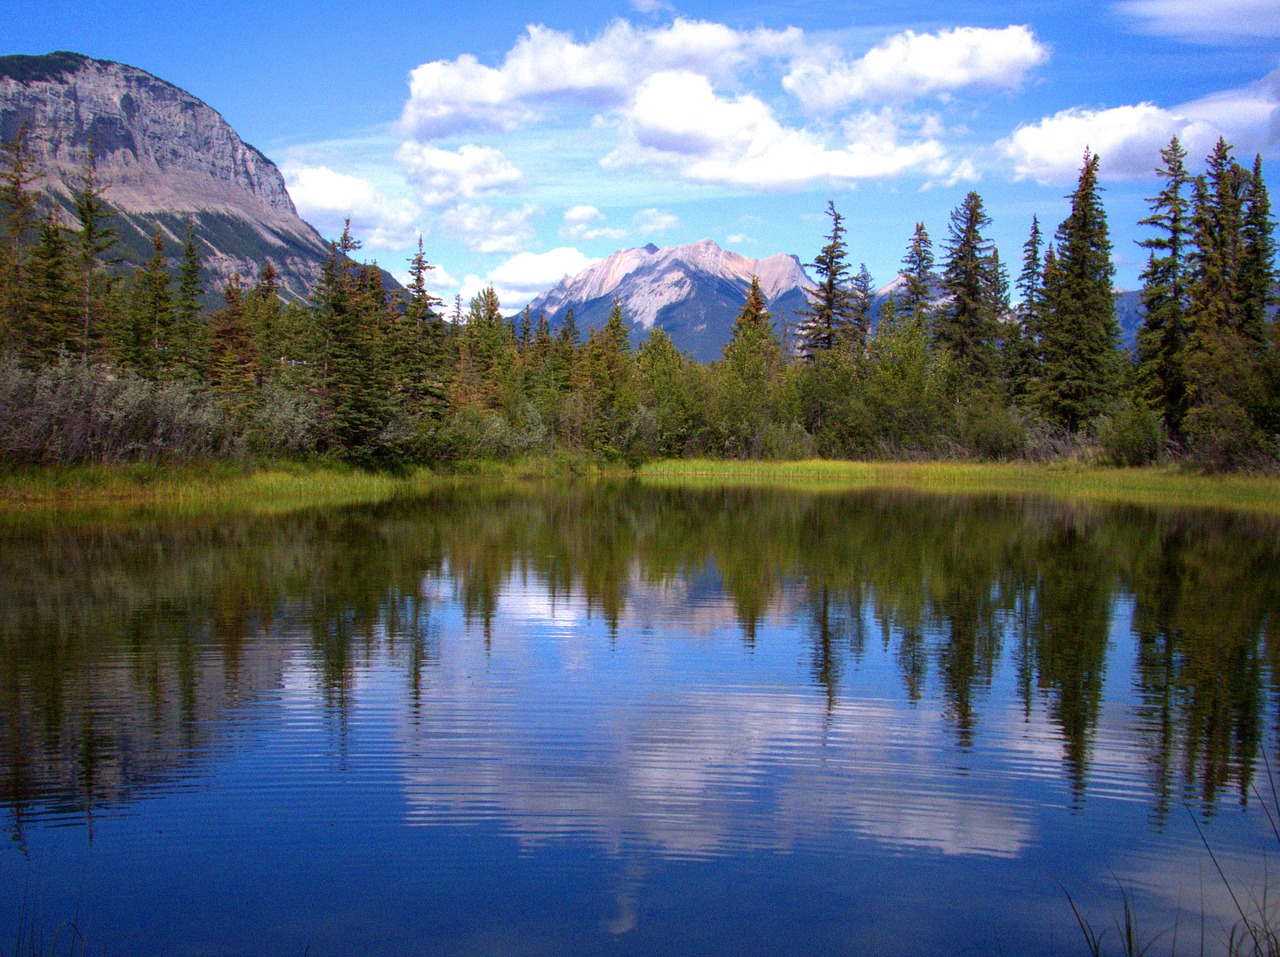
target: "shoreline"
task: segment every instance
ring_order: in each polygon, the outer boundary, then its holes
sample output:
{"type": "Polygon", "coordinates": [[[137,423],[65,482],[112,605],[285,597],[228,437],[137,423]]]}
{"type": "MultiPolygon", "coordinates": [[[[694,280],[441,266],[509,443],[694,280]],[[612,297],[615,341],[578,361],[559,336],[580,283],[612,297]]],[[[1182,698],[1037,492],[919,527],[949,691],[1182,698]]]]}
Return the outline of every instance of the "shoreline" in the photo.
{"type": "Polygon", "coordinates": [[[658,487],[765,487],[817,493],[848,491],[901,491],[924,494],[1029,495],[1070,502],[1176,508],[1207,508],[1280,518],[1280,476],[1252,474],[1203,474],[1175,467],[1111,468],[1064,462],[1054,464],[811,460],[780,462],[693,459],[652,461],[634,470],[553,458],[520,461],[464,463],[439,473],[424,467],[397,473],[368,472],[328,462],[286,462],[41,467],[0,471],[0,519],[8,524],[34,519],[152,511],[203,514],[225,511],[266,514],[309,508],[370,504],[423,494],[451,483],[500,482],[625,480],[658,487]]]}

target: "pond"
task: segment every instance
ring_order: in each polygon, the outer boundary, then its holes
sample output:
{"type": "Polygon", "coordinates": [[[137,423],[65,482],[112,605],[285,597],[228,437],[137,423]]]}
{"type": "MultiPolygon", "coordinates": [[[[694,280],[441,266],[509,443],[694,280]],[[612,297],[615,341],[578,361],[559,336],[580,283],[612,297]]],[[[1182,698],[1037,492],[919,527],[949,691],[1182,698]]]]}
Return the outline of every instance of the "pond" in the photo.
{"type": "Polygon", "coordinates": [[[1280,771],[1280,522],[1221,513],[1071,506],[1039,500],[584,484],[461,484],[379,506],[241,519],[163,517],[6,531],[0,546],[0,953],[22,937],[45,953],[84,940],[91,954],[697,954],[1087,954],[1072,904],[1114,946],[1127,900],[1153,953],[1224,953],[1241,905],[1254,918],[1269,875],[1278,901],[1274,772],[1280,771]]]}

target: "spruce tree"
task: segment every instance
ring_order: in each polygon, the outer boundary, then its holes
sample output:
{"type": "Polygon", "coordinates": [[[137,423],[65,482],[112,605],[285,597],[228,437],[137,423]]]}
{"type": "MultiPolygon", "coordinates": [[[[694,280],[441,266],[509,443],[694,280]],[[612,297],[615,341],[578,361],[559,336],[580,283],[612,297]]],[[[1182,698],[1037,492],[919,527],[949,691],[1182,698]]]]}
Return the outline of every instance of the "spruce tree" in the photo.
{"type": "Polygon", "coordinates": [[[996,367],[1001,272],[994,246],[982,233],[992,222],[983,207],[980,195],[972,190],[952,213],[942,279],[942,290],[946,300],[937,308],[933,326],[934,341],[950,353],[961,371],[977,384],[988,385],[993,379],[996,367]]]}
{"type": "Polygon", "coordinates": [[[1151,215],[1139,222],[1158,231],[1156,236],[1140,241],[1139,245],[1149,250],[1148,262],[1141,276],[1144,317],[1137,339],[1138,354],[1137,381],[1139,395],[1162,416],[1169,433],[1179,435],[1187,406],[1182,354],[1186,342],[1188,283],[1186,254],[1190,224],[1190,201],[1186,194],[1190,181],[1184,162],[1186,154],[1176,135],[1160,153],[1163,165],[1156,170],[1164,181],[1164,187],[1150,201],[1151,215]]]}
{"type": "Polygon", "coordinates": [[[807,291],[809,306],[798,313],[802,320],[800,327],[800,348],[802,353],[812,359],[819,353],[831,350],[843,338],[853,343],[865,338],[865,329],[861,338],[855,333],[845,333],[846,326],[854,320],[853,296],[848,288],[849,276],[843,219],[836,209],[832,200],[828,202],[828,214],[831,219],[831,231],[823,248],[810,266],[818,275],[818,284],[814,290],[807,291]]]}
{"type": "Polygon", "coordinates": [[[73,266],[64,228],[58,220],[56,210],[51,208],[41,222],[37,242],[31,253],[28,274],[29,307],[24,316],[25,332],[19,333],[20,354],[35,364],[50,364],[73,351],[78,341],[77,328],[78,317],[73,266]]]}
{"type": "Polygon", "coordinates": [[[850,291],[850,320],[845,327],[845,338],[853,352],[858,355],[863,354],[872,324],[872,313],[874,305],[875,288],[872,277],[864,263],[860,263],[859,271],[854,277],[850,291]]]}
{"type": "Polygon", "coordinates": [[[200,298],[204,292],[200,279],[202,264],[195,232],[194,219],[189,217],[178,274],[178,287],[173,303],[173,321],[168,349],[170,374],[198,380],[203,375],[208,347],[208,329],[201,318],[200,298]]]}
{"type": "Polygon", "coordinates": [[[101,270],[104,256],[115,243],[117,233],[109,221],[111,212],[103,197],[107,188],[97,178],[92,138],[90,140],[85,160],[80,171],[74,202],[79,227],[75,234],[75,244],[79,269],[82,312],[81,345],[82,363],[87,365],[90,353],[99,335],[100,329],[94,313],[103,304],[95,301],[95,296],[103,298],[109,283],[104,280],[101,270]]]}
{"type": "Polygon", "coordinates": [[[937,279],[934,269],[934,258],[931,240],[923,222],[918,222],[902,262],[905,287],[897,306],[899,313],[905,312],[923,322],[928,320],[937,279]]]}
{"type": "Polygon", "coordinates": [[[1039,378],[1035,385],[1035,401],[1042,413],[1051,421],[1074,433],[1106,410],[1118,391],[1120,372],[1119,334],[1115,316],[1111,246],[1105,211],[1101,201],[1098,180],[1099,158],[1086,150],[1077,188],[1071,195],[1071,212],[1055,233],[1056,254],[1045,262],[1045,308],[1040,345],[1042,360],[1039,378]]]}
{"type": "Polygon", "coordinates": [[[26,141],[25,123],[18,131],[14,139],[0,146],[0,213],[3,217],[3,226],[0,230],[0,349],[17,348],[20,352],[28,350],[21,337],[30,327],[28,312],[30,304],[30,291],[27,273],[30,241],[37,227],[35,195],[27,188],[36,179],[26,141]]]}
{"type": "Polygon", "coordinates": [[[724,430],[730,438],[728,451],[732,454],[752,454],[758,451],[759,442],[768,419],[768,401],[774,382],[781,373],[783,366],[782,344],[773,327],[772,317],[760,287],[758,277],[753,275],[747,298],[735,321],[731,338],[723,350],[723,367],[725,386],[724,430]]]}

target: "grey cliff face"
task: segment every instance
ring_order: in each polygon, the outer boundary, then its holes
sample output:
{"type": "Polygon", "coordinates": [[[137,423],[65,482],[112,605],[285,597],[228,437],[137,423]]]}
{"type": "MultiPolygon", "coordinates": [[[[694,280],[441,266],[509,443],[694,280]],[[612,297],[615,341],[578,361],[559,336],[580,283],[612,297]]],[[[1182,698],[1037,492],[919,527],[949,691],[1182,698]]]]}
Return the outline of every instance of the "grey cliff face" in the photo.
{"type": "Polygon", "coordinates": [[[234,271],[251,280],[269,259],[281,274],[287,295],[305,299],[328,250],[320,234],[298,217],[279,169],[259,151],[245,143],[214,109],[181,89],[134,67],[65,52],[42,57],[0,56],[0,135],[7,143],[25,126],[27,145],[40,177],[34,186],[68,201],[92,146],[99,180],[108,187],[103,197],[121,217],[121,238],[127,249],[130,240],[148,240],[157,228],[177,245],[185,238],[185,220],[192,218],[210,277],[222,284],[234,271]]]}

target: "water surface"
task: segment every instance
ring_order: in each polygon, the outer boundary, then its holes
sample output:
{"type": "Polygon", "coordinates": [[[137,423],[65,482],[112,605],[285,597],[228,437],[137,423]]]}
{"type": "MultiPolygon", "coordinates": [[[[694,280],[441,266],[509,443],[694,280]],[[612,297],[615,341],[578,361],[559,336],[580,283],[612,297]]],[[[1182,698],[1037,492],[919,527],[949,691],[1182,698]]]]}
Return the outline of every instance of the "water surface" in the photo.
{"type": "Polygon", "coordinates": [[[1121,889],[1136,903],[1145,937],[1172,929],[1152,952],[1221,952],[1237,917],[1205,842],[1239,891],[1259,892],[1280,848],[1263,808],[1275,805],[1269,769],[1278,767],[1276,658],[1280,604],[1280,526],[1225,514],[1072,507],[1024,499],[657,489],[599,483],[543,487],[459,486],[417,501],[275,518],[141,521],[8,533],[0,546],[0,917],[0,940],[28,921],[52,931],[71,920],[100,954],[1084,954],[1067,893],[1101,929],[1119,915],[1121,889]]]}

